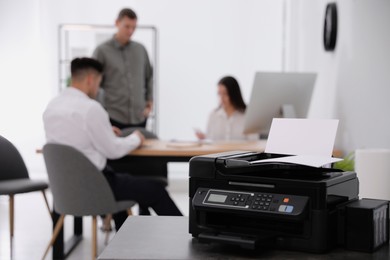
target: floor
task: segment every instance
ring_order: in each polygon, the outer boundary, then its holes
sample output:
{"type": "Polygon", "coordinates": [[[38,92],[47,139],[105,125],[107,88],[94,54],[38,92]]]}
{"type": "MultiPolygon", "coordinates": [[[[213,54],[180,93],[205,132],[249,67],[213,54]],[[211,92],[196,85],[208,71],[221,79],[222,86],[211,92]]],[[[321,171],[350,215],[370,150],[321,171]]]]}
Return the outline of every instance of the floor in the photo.
{"type": "MultiPolygon", "coordinates": [[[[48,243],[51,237],[52,224],[41,193],[37,192],[34,193],[15,195],[15,226],[14,237],[11,250],[9,235],[9,203],[7,196],[0,196],[0,260],[12,259],[16,260],[35,259],[41,259],[48,243]]],[[[178,206],[184,215],[188,215],[188,184],[187,179],[180,179],[171,182],[169,189],[171,196],[178,206]]],[[[86,216],[83,220],[83,232],[84,238],[82,241],[67,259],[91,259],[91,218],[86,216]]],[[[72,217],[65,217],[65,237],[71,236],[72,228],[72,217]]],[[[98,253],[101,253],[104,248],[104,239],[105,235],[102,231],[98,231],[98,253]]],[[[47,192],[49,202],[51,202],[51,193],[47,192]]],[[[52,259],[51,251],[46,259],[52,259]]],[[[110,239],[114,236],[114,232],[111,232],[110,239]]],[[[133,211],[137,213],[137,206],[133,211]]],[[[99,228],[102,222],[99,220],[99,228]]]]}

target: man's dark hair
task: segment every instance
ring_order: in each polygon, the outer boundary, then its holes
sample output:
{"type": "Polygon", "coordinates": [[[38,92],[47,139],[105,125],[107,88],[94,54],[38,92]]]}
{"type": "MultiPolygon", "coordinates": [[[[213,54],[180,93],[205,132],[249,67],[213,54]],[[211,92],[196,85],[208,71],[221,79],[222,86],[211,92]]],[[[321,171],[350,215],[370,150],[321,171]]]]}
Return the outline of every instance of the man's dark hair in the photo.
{"type": "Polygon", "coordinates": [[[246,108],[246,104],[243,100],[239,85],[237,81],[234,77],[230,76],[226,76],[221,79],[218,83],[219,85],[223,85],[226,89],[229,97],[232,104],[235,109],[241,112],[245,112],[246,108]]]}
{"type": "Polygon", "coordinates": [[[82,57],[84,58],[76,58],[71,61],[71,75],[73,78],[79,76],[89,70],[92,70],[98,73],[98,74],[102,74],[103,72],[103,65],[98,61],[94,59],[90,58],[82,57]]]}
{"type": "Polygon", "coordinates": [[[137,19],[137,15],[136,14],[132,9],[128,8],[125,8],[123,9],[119,12],[117,20],[121,20],[122,18],[127,17],[130,19],[137,19]]]}

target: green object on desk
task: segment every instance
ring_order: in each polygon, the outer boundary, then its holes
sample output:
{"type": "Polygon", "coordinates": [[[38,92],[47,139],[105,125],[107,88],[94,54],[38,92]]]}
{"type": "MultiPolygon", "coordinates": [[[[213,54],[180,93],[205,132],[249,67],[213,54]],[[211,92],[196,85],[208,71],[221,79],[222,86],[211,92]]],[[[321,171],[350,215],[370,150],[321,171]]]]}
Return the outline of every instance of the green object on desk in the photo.
{"type": "Polygon", "coordinates": [[[344,159],[344,160],[334,163],[333,168],[338,169],[345,171],[354,171],[355,159],[355,154],[354,152],[350,152],[344,159]]]}

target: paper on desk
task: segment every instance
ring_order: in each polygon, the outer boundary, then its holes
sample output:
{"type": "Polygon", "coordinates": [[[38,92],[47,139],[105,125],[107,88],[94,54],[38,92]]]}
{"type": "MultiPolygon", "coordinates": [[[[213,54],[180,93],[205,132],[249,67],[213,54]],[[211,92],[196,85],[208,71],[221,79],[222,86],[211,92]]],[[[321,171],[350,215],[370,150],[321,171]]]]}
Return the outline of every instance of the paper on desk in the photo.
{"type": "Polygon", "coordinates": [[[293,155],[293,156],[256,161],[259,163],[268,161],[293,163],[310,166],[319,167],[331,163],[342,160],[337,158],[332,158],[332,153],[338,125],[338,120],[330,119],[279,119],[275,118],[272,123],[266,146],[265,153],[271,153],[293,155]]]}

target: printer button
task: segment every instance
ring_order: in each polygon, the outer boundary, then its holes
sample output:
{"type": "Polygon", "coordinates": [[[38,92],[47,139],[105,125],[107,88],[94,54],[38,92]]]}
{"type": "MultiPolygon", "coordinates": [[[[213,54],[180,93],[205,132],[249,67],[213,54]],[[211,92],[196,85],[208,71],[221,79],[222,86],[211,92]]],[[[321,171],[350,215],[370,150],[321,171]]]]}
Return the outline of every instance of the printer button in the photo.
{"type": "Polygon", "coordinates": [[[268,206],[263,206],[263,210],[268,210],[268,206]]]}
{"type": "Polygon", "coordinates": [[[294,207],[292,206],[286,206],[285,212],[290,213],[292,212],[294,207]]]}
{"type": "Polygon", "coordinates": [[[259,203],[260,202],[256,201],[255,200],[254,205],[258,205],[259,203]]]}
{"type": "Polygon", "coordinates": [[[273,198],[273,195],[269,194],[268,197],[269,198],[273,198]]]}
{"type": "Polygon", "coordinates": [[[238,198],[241,198],[242,194],[238,194],[238,196],[237,194],[238,198]]]}
{"type": "Polygon", "coordinates": [[[232,204],[234,205],[238,205],[238,202],[236,201],[232,204]]]}
{"type": "Polygon", "coordinates": [[[263,206],[264,204],[264,202],[260,202],[259,205],[263,206]]]}
{"type": "Polygon", "coordinates": [[[271,204],[267,202],[266,204],[265,202],[265,206],[269,206],[271,204]]]}
{"type": "Polygon", "coordinates": [[[285,212],[286,208],[286,205],[280,205],[278,211],[281,212],[285,212]]]}
{"type": "Polygon", "coordinates": [[[265,201],[270,202],[271,202],[271,199],[269,198],[265,201]]]}
{"type": "Polygon", "coordinates": [[[256,201],[260,201],[260,200],[259,196],[257,199],[256,197],[256,201]]]}

